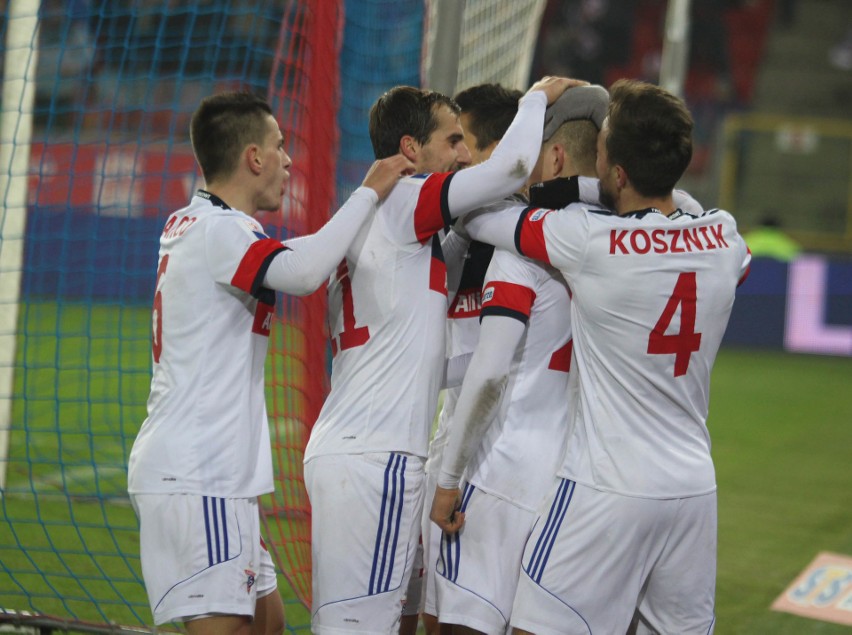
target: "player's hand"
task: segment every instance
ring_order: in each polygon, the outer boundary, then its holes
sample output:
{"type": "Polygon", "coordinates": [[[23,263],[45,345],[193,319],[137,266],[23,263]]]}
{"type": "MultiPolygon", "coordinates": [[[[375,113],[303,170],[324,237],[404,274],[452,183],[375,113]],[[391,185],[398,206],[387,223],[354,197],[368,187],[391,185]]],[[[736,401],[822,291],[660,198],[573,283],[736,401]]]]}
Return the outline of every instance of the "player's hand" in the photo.
{"type": "Polygon", "coordinates": [[[368,171],[363,181],[362,186],[371,188],[378,194],[379,200],[384,199],[401,177],[414,174],[415,170],[414,164],[401,153],[387,158],[375,161],[368,171]]]}
{"type": "Polygon", "coordinates": [[[437,485],[430,513],[430,519],[437,524],[440,529],[446,533],[450,534],[455,533],[463,527],[465,514],[459,510],[461,505],[461,491],[458,489],[446,489],[437,485]]]}
{"type": "Polygon", "coordinates": [[[590,85],[587,81],[561,77],[551,76],[545,76],[530,87],[526,94],[536,91],[541,91],[546,94],[548,106],[553,103],[567,90],[573,87],[590,85]]]}

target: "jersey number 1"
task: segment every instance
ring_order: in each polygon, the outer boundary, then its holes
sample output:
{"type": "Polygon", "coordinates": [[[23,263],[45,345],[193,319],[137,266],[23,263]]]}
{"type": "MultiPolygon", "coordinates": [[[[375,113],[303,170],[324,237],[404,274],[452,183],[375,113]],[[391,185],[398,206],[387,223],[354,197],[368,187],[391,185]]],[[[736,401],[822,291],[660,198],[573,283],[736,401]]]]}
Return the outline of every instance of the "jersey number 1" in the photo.
{"type": "Polygon", "coordinates": [[[678,377],[686,374],[692,353],[700,350],[701,334],[695,332],[697,289],[695,272],[686,272],[679,275],[673,291],[657,323],[649,336],[647,351],[650,354],[675,354],[674,376],[678,377]],[[666,332],[679,305],[681,309],[680,326],[677,334],[667,335],[666,332]]]}
{"type": "Polygon", "coordinates": [[[368,341],[370,337],[368,326],[356,327],[351,281],[349,275],[347,262],[344,258],[338,268],[337,277],[341,286],[342,296],[343,329],[339,334],[340,350],[345,350],[363,345],[368,341]]]}

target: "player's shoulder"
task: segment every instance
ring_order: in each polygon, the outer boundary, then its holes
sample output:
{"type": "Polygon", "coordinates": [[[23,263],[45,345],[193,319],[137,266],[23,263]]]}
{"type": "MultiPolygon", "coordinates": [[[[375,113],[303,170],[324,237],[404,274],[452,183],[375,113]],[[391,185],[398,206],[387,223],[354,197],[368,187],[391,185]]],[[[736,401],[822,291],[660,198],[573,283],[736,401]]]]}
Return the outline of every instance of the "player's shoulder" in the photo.
{"type": "Polygon", "coordinates": [[[531,207],[527,214],[527,220],[534,223],[548,218],[548,222],[571,223],[586,223],[593,219],[607,219],[618,216],[611,211],[602,207],[581,202],[575,202],[557,210],[531,207]]]}

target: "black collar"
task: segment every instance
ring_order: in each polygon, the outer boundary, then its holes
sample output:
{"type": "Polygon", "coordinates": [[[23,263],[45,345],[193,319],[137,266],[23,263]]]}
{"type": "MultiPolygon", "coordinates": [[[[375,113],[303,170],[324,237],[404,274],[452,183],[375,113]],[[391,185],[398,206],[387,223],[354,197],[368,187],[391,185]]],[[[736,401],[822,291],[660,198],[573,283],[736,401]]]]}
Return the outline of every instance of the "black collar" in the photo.
{"type": "Polygon", "coordinates": [[[196,195],[201,197],[209,201],[214,205],[226,210],[232,209],[218,196],[203,189],[197,189],[196,195]]]}

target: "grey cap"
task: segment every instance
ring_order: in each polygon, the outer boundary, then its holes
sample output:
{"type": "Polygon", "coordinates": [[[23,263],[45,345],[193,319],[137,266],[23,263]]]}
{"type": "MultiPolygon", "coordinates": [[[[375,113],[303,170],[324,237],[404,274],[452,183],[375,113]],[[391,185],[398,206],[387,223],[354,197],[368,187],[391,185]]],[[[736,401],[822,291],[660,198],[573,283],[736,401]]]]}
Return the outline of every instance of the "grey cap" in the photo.
{"type": "Polygon", "coordinates": [[[547,109],[545,115],[543,141],[549,140],[559,127],[566,122],[574,120],[591,120],[599,130],[607,113],[609,98],[607,90],[599,85],[588,85],[569,88],[551,105],[547,109]]]}

